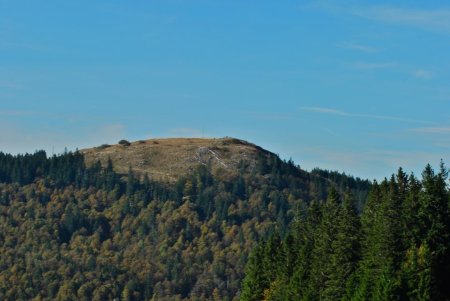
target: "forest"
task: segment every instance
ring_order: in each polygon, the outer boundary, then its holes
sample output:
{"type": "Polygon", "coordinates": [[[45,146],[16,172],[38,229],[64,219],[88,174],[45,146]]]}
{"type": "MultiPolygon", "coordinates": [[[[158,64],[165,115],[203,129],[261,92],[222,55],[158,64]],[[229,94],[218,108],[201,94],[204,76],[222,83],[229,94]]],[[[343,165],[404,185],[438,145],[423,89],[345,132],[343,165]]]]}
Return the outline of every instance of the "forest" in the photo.
{"type": "Polygon", "coordinates": [[[442,163],[437,174],[429,165],[425,167],[420,181],[413,175],[406,175],[401,168],[396,175],[372,186],[368,199],[361,214],[358,213],[353,196],[349,193],[341,195],[332,187],[325,202],[311,202],[292,222],[286,235],[275,231],[268,239],[262,241],[253,250],[249,258],[242,287],[241,300],[439,300],[450,300],[450,237],[449,192],[447,182],[448,171],[442,163]]]}
{"type": "Polygon", "coordinates": [[[301,170],[290,161],[285,162],[270,153],[260,152],[257,166],[251,166],[242,160],[237,176],[231,177],[212,175],[209,166],[201,166],[189,175],[183,176],[175,183],[162,183],[151,180],[147,175],[137,174],[132,169],[125,175],[115,173],[111,160],[104,166],[97,162],[89,166],[85,164],[83,155],[77,152],[48,157],[42,150],[33,154],[12,156],[0,152],[0,299],[7,300],[238,300],[248,254],[258,241],[267,237],[274,230],[285,232],[297,209],[316,199],[325,197],[330,182],[342,191],[349,189],[364,201],[371,183],[336,173],[317,170],[310,174],[301,170]]]}

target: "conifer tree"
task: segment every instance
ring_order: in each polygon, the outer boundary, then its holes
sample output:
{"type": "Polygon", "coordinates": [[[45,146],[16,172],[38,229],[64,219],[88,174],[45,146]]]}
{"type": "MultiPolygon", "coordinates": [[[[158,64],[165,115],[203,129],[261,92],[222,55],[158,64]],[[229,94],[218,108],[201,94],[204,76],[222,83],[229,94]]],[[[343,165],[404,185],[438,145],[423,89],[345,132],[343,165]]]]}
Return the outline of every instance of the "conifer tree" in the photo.
{"type": "Polygon", "coordinates": [[[126,193],[128,197],[131,197],[134,192],[136,187],[137,181],[135,177],[134,173],[130,165],[128,172],[127,180],[126,185],[126,193]]]}
{"type": "Polygon", "coordinates": [[[296,243],[298,247],[298,252],[296,260],[296,265],[289,283],[289,288],[291,300],[303,300],[303,298],[308,295],[309,280],[311,267],[312,253],[316,237],[316,232],[320,224],[322,217],[321,205],[317,201],[313,201],[310,205],[305,216],[300,214],[292,227],[296,243]]]}
{"type": "Polygon", "coordinates": [[[345,198],[336,220],[337,228],[336,234],[331,245],[330,263],[331,267],[329,278],[326,284],[323,300],[339,300],[345,295],[347,282],[354,272],[360,259],[361,253],[360,247],[361,231],[360,221],[354,201],[351,195],[347,194],[345,198]]]}
{"type": "Polygon", "coordinates": [[[264,269],[264,244],[258,244],[253,250],[249,256],[248,261],[245,272],[245,277],[242,282],[242,287],[240,299],[242,301],[258,301],[262,300],[265,289],[269,287],[269,280],[266,275],[271,272],[264,269]]]}
{"type": "Polygon", "coordinates": [[[333,187],[329,193],[328,199],[322,208],[322,217],[321,222],[315,234],[315,239],[312,251],[311,260],[311,265],[309,285],[309,298],[312,300],[331,300],[326,291],[326,287],[331,275],[333,272],[333,264],[332,260],[333,248],[333,242],[338,232],[338,228],[336,222],[340,213],[340,197],[338,192],[333,187]]]}
{"type": "Polygon", "coordinates": [[[423,189],[420,198],[420,205],[419,216],[423,230],[423,234],[422,244],[430,249],[430,266],[431,270],[430,281],[430,296],[432,300],[448,300],[450,297],[450,282],[448,275],[450,268],[450,226],[449,203],[449,195],[446,181],[449,173],[441,161],[440,171],[436,175],[430,165],[426,166],[422,174],[423,179],[422,181],[423,189]]]}

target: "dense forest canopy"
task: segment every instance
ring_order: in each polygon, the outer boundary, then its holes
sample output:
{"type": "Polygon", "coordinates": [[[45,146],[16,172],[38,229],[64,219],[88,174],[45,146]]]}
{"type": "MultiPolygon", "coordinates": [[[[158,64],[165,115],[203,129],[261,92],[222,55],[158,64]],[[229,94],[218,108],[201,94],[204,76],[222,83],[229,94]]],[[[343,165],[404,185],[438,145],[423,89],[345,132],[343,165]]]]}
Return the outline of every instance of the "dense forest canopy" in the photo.
{"type": "MultiPolygon", "coordinates": [[[[330,225],[329,238],[338,233],[342,236],[356,237],[346,248],[352,248],[352,265],[343,264],[348,274],[344,279],[363,287],[362,278],[354,277],[356,271],[366,271],[362,267],[367,242],[361,238],[365,230],[366,209],[360,219],[359,214],[372,183],[333,172],[318,170],[307,172],[300,169],[291,161],[284,161],[269,152],[260,152],[256,166],[243,160],[236,175],[213,174],[208,165],[200,165],[195,171],[180,177],[176,183],[165,183],[152,180],[145,174],[134,173],[132,167],[127,174],[117,174],[111,161],[103,165],[98,162],[86,166],[83,155],[78,152],[49,157],[41,151],[34,154],[13,156],[0,152],[0,300],[237,300],[246,298],[252,262],[261,256],[248,256],[251,251],[257,255],[259,250],[266,253],[264,271],[273,271],[272,275],[280,275],[285,272],[274,272],[271,267],[280,266],[278,261],[269,263],[267,256],[289,261],[289,269],[284,276],[267,279],[255,291],[277,300],[275,292],[293,282],[309,281],[310,275],[304,269],[315,271],[314,264],[328,253],[316,251],[314,244],[303,244],[302,240],[315,235],[315,226],[308,223],[312,218],[320,225],[323,217],[328,216],[330,225]],[[336,227],[334,211],[352,216],[352,224],[336,227]],[[286,241],[292,241],[293,248],[288,255],[277,254],[286,241]],[[331,187],[336,200],[345,196],[346,201],[324,202],[331,187]],[[303,252],[311,260],[301,262],[299,252],[303,252]],[[257,241],[269,241],[272,246],[268,249],[257,241]],[[355,235],[343,235],[341,230],[355,231],[355,235]],[[302,270],[296,263],[309,265],[302,270]],[[363,225],[353,227],[353,223],[363,225]]],[[[407,254],[416,258],[423,255],[423,244],[415,242],[416,249],[402,241],[407,254]]],[[[384,184],[376,184],[366,207],[373,206],[374,191],[382,190],[384,184]]],[[[260,264],[252,269],[263,277],[260,264]]],[[[324,224],[319,227],[325,233],[327,228],[324,224]]],[[[315,286],[324,279],[315,279],[315,286]]],[[[340,266],[340,262],[334,262],[334,267],[340,266]]],[[[285,292],[295,292],[291,288],[285,292]]]]}
{"type": "Polygon", "coordinates": [[[243,160],[237,177],[216,177],[208,166],[200,165],[196,171],[182,177],[174,184],[153,181],[147,176],[134,173],[132,169],[125,176],[115,173],[111,160],[104,167],[98,162],[86,167],[83,155],[77,152],[48,157],[42,150],[33,154],[14,156],[0,153],[0,240],[1,244],[0,297],[6,300],[107,300],[273,300],[449,300],[447,275],[450,270],[450,234],[448,172],[442,163],[438,173],[427,165],[420,180],[399,170],[395,176],[373,184],[338,173],[316,169],[309,173],[268,153],[261,153],[256,166],[248,166],[243,160]]]}
{"type": "MultiPolygon", "coordinates": [[[[257,241],[265,237],[276,228],[284,233],[297,207],[305,206],[309,201],[324,196],[331,180],[322,175],[316,176],[300,170],[291,162],[285,162],[270,154],[261,151],[257,166],[248,166],[243,160],[237,177],[213,176],[207,166],[200,166],[195,172],[180,178],[176,184],[153,182],[145,175],[137,175],[130,169],[127,175],[115,174],[111,160],[104,167],[98,162],[86,167],[83,156],[78,152],[49,157],[42,151],[31,154],[14,156],[0,153],[0,228],[1,255],[0,298],[8,300],[50,299],[69,300],[101,300],[119,298],[126,300],[171,300],[178,299],[201,300],[215,298],[230,300],[237,298],[248,253],[257,241]]],[[[370,183],[338,175],[339,183],[333,182],[340,190],[349,189],[364,196],[367,192],[370,183]]]]}
{"type": "Polygon", "coordinates": [[[332,188],[325,203],[311,202],[305,212],[301,212],[289,226],[288,234],[274,232],[268,239],[261,242],[253,250],[248,262],[242,288],[241,300],[414,300],[450,301],[450,195],[447,183],[448,171],[441,162],[440,170],[436,173],[429,164],[424,170],[420,181],[413,175],[407,176],[401,168],[396,175],[379,183],[374,183],[361,215],[358,214],[353,196],[349,194],[342,195],[332,188]]]}

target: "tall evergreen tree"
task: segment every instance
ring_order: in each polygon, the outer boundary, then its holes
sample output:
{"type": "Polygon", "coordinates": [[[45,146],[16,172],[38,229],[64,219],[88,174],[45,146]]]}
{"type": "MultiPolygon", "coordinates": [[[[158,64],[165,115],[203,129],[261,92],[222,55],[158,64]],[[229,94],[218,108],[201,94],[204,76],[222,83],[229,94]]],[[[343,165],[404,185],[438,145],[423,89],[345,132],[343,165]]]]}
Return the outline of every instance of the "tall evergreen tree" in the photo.
{"type": "Polygon", "coordinates": [[[305,299],[308,294],[309,281],[312,257],[312,252],[317,235],[316,234],[322,218],[322,213],[320,204],[316,201],[314,201],[310,204],[305,217],[303,214],[299,214],[298,218],[292,226],[296,243],[298,247],[298,252],[296,260],[296,265],[293,271],[293,275],[289,282],[291,300],[301,300],[305,299]]]}
{"type": "Polygon", "coordinates": [[[441,161],[440,171],[436,175],[430,165],[427,165],[422,174],[423,179],[422,181],[423,189],[420,198],[420,207],[419,216],[423,230],[423,238],[422,243],[426,248],[430,247],[431,275],[430,274],[431,289],[430,296],[432,300],[448,300],[450,297],[450,282],[448,275],[450,268],[450,226],[449,203],[449,194],[446,181],[449,173],[441,161]]]}
{"type": "Polygon", "coordinates": [[[346,294],[346,284],[356,269],[361,256],[360,240],[361,238],[361,228],[360,221],[355,204],[354,200],[351,195],[347,194],[340,209],[336,220],[337,232],[331,245],[331,252],[330,256],[331,262],[331,272],[325,288],[323,300],[340,300],[346,294]]]}
{"type": "Polygon", "coordinates": [[[311,257],[311,267],[309,279],[309,287],[308,296],[310,300],[331,300],[331,295],[326,290],[327,285],[333,272],[333,242],[338,233],[338,226],[336,222],[340,214],[340,197],[338,192],[333,187],[329,193],[328,199],[322,208],[322,217],[321,222],[315,234],[315,239],[311,257]]]}
{"type": "Polygon", "coordinates": [[[264,290],[269,287],[270,282],[266,275],[272,271],[266,271],[264,268],[265,255],[264,252],[264,244],[258,244],[253,250],[249,256],[248,261],[245,272],[245,277],[242,282],[242,287],[240,299],[242,301],[258,301],[263,300],[264,290]]]}

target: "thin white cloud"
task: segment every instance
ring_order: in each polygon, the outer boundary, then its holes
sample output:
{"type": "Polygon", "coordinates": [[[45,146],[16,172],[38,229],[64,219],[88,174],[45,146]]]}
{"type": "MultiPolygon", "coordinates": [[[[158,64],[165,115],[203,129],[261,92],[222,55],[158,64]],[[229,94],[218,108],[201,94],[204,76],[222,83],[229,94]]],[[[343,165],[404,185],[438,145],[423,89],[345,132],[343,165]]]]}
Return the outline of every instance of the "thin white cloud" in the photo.
{"type": "Polygon", "coordinates": [[[320,107],[300,107],[300,109],[306,111],[310,111],[319,113],[323,113],[337,115],[341,115],[348,116],[349,114],[349,113],[338,110],[337,109],[320,107]]]}
{"type": "Polygon", "coordinates": [[[434,142],[434,146],[442,148],[450,149],[450,139],[441,139],[439,140],[438,140],[434,142]]]}
{"type": "Polygon", "coordinates": [[[377,48],[370,46],[354,43],[345,42],[340,44],[339,43],[338,47],[349,50],[355,50],[364,52],[369,53],[374,53],[379,51],[377,48]]]}
{"type": "Polygon", "coordinates": [[[406,118],[393,116],[384,115],[364,114],[351,114],[350,116],[367,118],[385,120],[397,121],[404,122],[416,123],[425,124],[433,124],[433,122],[422,120],[406,118]]]}
{"type": "Polygon", "coordinates": [[[447,127],[425,127],[413,129],[411,131],[418,133],[429,134],[450,134],[450,126],[445,126],[447,127]]]}
{"type": "Polygon", "coordinates": [[[259,120],[274,121],[283,121],[290,120],[294,117],[292,115],[288,114],[277,113],[273,112],[269,113],[265,113],[257,111],[251,111],[244,113],[247,115],[259,120]]]}
{"type": "Polygon", "coordinates": [[[0,81],[0,88],[8,89],[12,89],[17,90],[22,88],[22,86],[14,82],[8,81],[0,81]]]}
{"type": "Polygon", "coordinates": [[[408,9],[385,6],[372,6],[368,7],[354,7],[350,10],[351,14],[361,17],[386,23],[398,24],[402,25],[411,26],[418,28],[435,31],[450,33],[450,9],[445,8],[441,9],[430,10],[408,9]]]}
{"type": "MultiPolygon", "coordinates": [[[[423,140],[425,145],[432,145],[440,149],[450,149],[450,126],[433,126],[429,127],[425,127],[415,128],[407,130],[411,137],[416,140],[419,138],[423,140]]],[[[445,151],[444,154],[449,152],[445,151]]]]}
{"type": "Polygon", "coordinates": [[[389,62],[357,62],[353,64],[354,67],[358,69],[369,70],[386,69],[391,68],[395,66],[395,63],[389,62]]]}
{"type": "Polygon", "coordinates": [[[422,120],[393,116],[385,115],[367,114],[355,113],[351,113],[336,109],[332,108],[318,107],[300,107],[300,110],[313,112],[320,113],[336,115],[350,117],[354,117],[374,119],[385,120],[405,122],[413,123],[426,124],[434,124],[433,122],[422,120]]]}
{"type": "Polygon", "coordinates": [[[433,77],[433,76],[432,72],[426,70],[418,69],[413,72],[413,76],[417,78],[424,79],[429,79],[433,77]]]}
{"type": "Polygon", "coordinates": [[[31,111],[12,110],[11,110],[0,110],[0,116],[6,116],[15,117],[28,116],[33,115],[33,112],[31,111]]]}
{"type": "Polygon", "coordinates": [[[178,20],[178,16],[174,15],[170,15],[172,16],[167,16],[165,19],[166,24],[173,24],[177,22],[178,20]]]}
{"type": "Polygon", "coordinates": [[[111,144],[125,138],[126,131],[124,126],[120,124],[109,124],[97,126],[92,126],[86,127],[80,126],[75,132],[62,130],[57,127],[37,127],[31,128],[12,122],[0,119],[0,151],[16,154],[19,153],[30,153],[41,149],[46,150],[48,154],[63,152],[66,147],[70,150],[80,149],[88,147],[97,146],[106,143],[111,144]]]}
{"type": "Polygon", "coordinates": [[[365,178],[381,180],[385,177],[389,177],[390,173],[395,173],[399,166],[403,167],[406,172],[413,172],[419,176],[426,164],[438,164],[442,158],[446,162],[449,158],[443,157],[441,152],[411,151],[399,151],[378,149],[357,151],[351,150],[343,150],[312,147],[302,150],[302,156],[310,158],[311,163],[305,162],[307,168],[313,168],[317,166],[324,168],[341,171],[365,178]]]}
{"type": "Polygon", "coordinates": [[[0,41],[0,49],[21,49],[33,51],[42,52],[53,51],[54,49],[50,47],[36,44],[26,43],[15,42],[7,41],[0,41]]]}
{"type": "Polygon", "coordinates": [[[362,18],[389,24],[395,24],[417,28],[435,32],[450,34],[450,7],[444,7],[436,9],[414,9],[390,6],[388,5],[362,5],[358,2],[320,0],[315,2],[311,7],[317,8],[336,14],[348,14],[362,18]]]}

